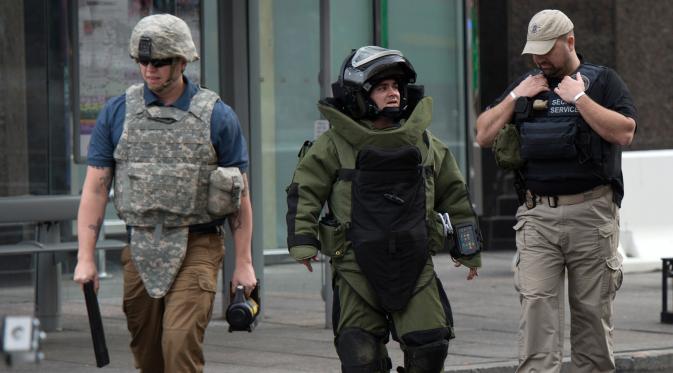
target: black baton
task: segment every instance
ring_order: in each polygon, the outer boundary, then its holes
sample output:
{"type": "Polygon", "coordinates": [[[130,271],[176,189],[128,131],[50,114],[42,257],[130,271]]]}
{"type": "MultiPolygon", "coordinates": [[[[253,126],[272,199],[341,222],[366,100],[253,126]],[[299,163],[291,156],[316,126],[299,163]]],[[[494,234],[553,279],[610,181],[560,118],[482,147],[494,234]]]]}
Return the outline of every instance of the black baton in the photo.
{"type": "Polygon", "coordinates": [[[98,302],[94,287],[93,280],[84,284],[83,287],[89,322],[90,326],[97,367],[100,368],[109,364],[109,357],[105,339],[104,331],[98,302]]]}

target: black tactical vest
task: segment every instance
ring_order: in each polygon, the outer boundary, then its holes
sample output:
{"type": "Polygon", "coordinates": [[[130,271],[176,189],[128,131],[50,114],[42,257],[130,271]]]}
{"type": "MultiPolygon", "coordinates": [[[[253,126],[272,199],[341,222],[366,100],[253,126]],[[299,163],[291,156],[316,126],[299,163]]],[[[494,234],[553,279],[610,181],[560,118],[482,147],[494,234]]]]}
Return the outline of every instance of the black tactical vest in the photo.
{"type": "MultiPolygon", "coordinates": [[[[617,187],[618,195],[621,188],[621,150],[619,146],[603,140],[583,119],[574,105],[563,101],[553,90],[561,79],[548,78],[550,91],[544,92],[529,100],[527,108],[521,108],[518,104],[515,113],[515,120],[520,133],[521,155],[526,163],[522,170],[526,188],[539,195],[559,195],[580,193],[599,185],[611,183],[617,187]]],[[[606,71],[604,67],[583,63],[578,70],[583,77],[586,94],[600,102],[601,93],[595,84],[600,74],[606,71]]]]}

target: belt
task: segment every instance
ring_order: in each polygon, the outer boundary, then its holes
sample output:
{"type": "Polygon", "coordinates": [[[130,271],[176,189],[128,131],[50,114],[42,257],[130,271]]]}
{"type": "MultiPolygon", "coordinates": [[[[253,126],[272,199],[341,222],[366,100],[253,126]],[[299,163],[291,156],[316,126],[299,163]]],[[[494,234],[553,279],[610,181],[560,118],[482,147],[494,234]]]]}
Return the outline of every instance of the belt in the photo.
{"type": "Polygon", "coordinates": [[[189,233],[192,234],[206,234],[219,233],[220,225],[212,225],[202,226],[197,225],[193,226],[189,226],[189,233]]]}
{"type": "Polygon", "coordinates": [[[546,196],[536,195],[528,189],[526,192],[526,206],[530,209],[534,207],[538,204],[544,204],[554,208],[558,206],[572,205],[599,198],[609,193],[612,189],[610,185],[601,185],[587,191],[580,193],[568,195],[546,196]]]}
{"type": "MultiPolygon", "coordinates": [[[[189,234],[207,234],[220,233],[222,228],[221,224],[207,223],[203,225],[195,225],[189,226],[189,234]]],[[[126,225],[127,237],[129,243],[131,239],[131,232],[132,226],[126,225]]]]}

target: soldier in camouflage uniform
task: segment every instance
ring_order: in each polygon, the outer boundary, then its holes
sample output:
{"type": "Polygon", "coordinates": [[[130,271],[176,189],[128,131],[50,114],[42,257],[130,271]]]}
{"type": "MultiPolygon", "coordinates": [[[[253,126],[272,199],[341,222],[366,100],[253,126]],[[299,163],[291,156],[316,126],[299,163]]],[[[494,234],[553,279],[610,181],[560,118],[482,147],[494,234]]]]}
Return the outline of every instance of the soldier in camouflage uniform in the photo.
{"type": "Polygon", "coordinates": [[[311,270],[311,261],[319,250],[331,259],[334,293],[333,326],[336,350],[341,361],[342,372],[350,373],[388,372],[393,366],[385,347],[390,334],[404,350],[404,367],[398,367],[399,373],[441,372],[453,332],[453,321],[447,296],[434,270],[432,255],[438,251],[452,246],[444,229],[451,225],[442,223],[438,213],[450,218],[456,227],[472,229],[472,252],[466,255],[451,249],[454,261],[469,268],[468,280],[474,278],[480,265],[480,235],[463,178],[449,149],[426,129],[431,123],[432,98],[422,96],[422,87],[409,84],[415,81],[416,74],[408,60],[398,51],[368,46],[356,50],[344,60],[339,79],[332,87],[335,97],[319,102],[319,110],[330,121],[331,129],[318,138],[310,148],[305,147],[287,192],[288,245],[291,256],[311,270]],[[328,213],[319,218],[326,201],[328,213]]]}
{"type": "Polygon", "coordinates": [[[256,279],[251,259],[252,212],[245,173],[248,165],[247,149],[236,114],[215,93],[192,83],[183,74],[187,64],[199,59],[188,27],[184,21],[170,14],[146,16],[135,27],[130,38],[129,53],[138,64],[144,83],[130,86],[124,94],[108,101],[99,116],[90,142],[87,173],[83,188],[78,216],[79,252],[73,280],[79,283],[93,281],[98,289],[98,275],[94,259],[95,243],[103,222],[104,212],[114,173],[114,200],[118,213],[128,226],[129,246],[121,253],[124,272],[124,310],[132,338],[130,344],[137,368],[144,372],[202,372],[204,364],[202,346],[205,329],[210,319],[216,290],[216,281],[224,252],[222,224],[227,218],[233,234],[236,254],[236,264],[231,286],[243,285],[249,294],[255,286],[256,279]]]}

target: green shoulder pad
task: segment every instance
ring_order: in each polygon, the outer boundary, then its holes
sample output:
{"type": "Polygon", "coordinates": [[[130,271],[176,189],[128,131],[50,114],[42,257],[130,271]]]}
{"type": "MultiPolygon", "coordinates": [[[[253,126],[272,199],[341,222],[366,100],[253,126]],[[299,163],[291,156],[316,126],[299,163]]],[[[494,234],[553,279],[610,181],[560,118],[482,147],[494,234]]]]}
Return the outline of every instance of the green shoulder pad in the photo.
{"type": "Polygon", "coordinates": [[[493,144],[493,151],[495,156],[496,164],[501,168],[508,170],[517,170],[523,166],[524,162],[520,154],[520,145],[519,134],[515,124],[510,124],[505,125],[498,133],[493,144]]]}

